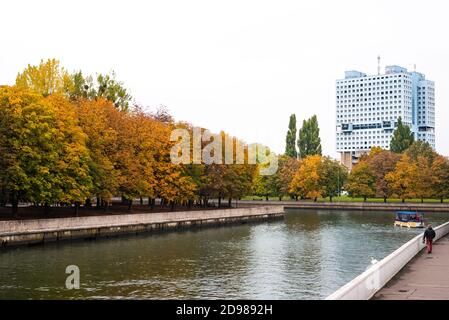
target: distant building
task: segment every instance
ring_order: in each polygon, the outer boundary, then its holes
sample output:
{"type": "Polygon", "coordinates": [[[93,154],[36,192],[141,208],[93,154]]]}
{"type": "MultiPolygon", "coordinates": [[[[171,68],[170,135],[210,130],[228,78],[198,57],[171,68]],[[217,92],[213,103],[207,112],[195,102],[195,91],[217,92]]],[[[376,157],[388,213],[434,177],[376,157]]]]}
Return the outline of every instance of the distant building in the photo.
{"type": "Polygon", "coordinates": [[[361,155],[368,152],[375,145],[389,150],[393,132],[397,125],[397,120],[400,116],[403,123],[410,127],[415,136],[415,140],[427,141],[435,149],[435,104],[434,81],[426,80],[424,74],[416,72],[410,72],[406,69],[398,66],[386,66],[385,74],[373,75],[369,76],[359,71],[345,71],[345,78],[336,81],[336,149],[341,155],[341,162],[350,169],[358,160],[361,155]]]}

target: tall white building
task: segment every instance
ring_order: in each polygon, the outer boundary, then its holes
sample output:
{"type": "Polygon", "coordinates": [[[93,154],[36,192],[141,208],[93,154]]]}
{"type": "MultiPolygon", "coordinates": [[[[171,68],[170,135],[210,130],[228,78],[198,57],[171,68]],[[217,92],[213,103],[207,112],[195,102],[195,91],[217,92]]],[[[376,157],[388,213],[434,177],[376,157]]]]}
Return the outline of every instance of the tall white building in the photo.
{"type": "Polygon", "coordinates": [[[358,71],[345,71],[345,78],[336,81],[336,146],[337,152],[341,153],[341,161],[350,169],[362,154],[367,152],[375,145],[389,150],[392,133],[397,126],[397,121],[400,116],[403,123],[410,127],[415,136],[415,140],[421,140],[429,142],[431,146],[435,149],[435,106],[434,81],[426,80],[424,74],[416,72],[410,72],[406,69],[398,66],[387,66],[384,74],[370,76],[358,71]]]}

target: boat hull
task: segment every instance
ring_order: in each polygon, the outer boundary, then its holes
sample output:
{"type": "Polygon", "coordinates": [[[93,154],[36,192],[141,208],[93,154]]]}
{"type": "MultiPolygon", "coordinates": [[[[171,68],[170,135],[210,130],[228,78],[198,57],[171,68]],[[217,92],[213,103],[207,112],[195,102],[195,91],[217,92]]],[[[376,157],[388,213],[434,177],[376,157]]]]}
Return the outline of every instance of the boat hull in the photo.
{"type": "Polygon", "coordinates": [[[395,221],[394,225],[397,226],[401,227],[414,228],[423,228],[424,226],[423,222],[409,221],[410,222],[399,221],[395,221]]]}

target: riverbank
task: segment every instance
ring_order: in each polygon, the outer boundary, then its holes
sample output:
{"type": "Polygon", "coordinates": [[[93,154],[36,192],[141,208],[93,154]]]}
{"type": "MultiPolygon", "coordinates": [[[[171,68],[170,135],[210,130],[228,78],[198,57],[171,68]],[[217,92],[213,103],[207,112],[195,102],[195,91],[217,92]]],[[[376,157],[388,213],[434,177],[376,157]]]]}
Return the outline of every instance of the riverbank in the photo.
{"type": "Polygon", "coordinates": [[[373,211],[417,211],[425,213],[426,212],[449,212],[449,203],[381,203],[359,202],[325,202],[301,201],[288,200],[290,201],[280,201],[242,200],[238,202],[238,206],[271,205],[275,205],[282,206],[286,209],[312,209],[335,210],[350,210],[373,211]]]}
{"type": "Polygon", "coordinates": [[[78,239],[92,239],[127,234],[134,234],[146,232],[157,232],[169,230],[177,230],[188,228],[220,225],[234,223],[242,223],[283,218],[284,212],[283,206],[266,206],[262,206],[228,209],[206,210],[175,212],[153,213],[140,213],[117,215],[109,215],[82,217],[43,219],[17,220],[0,221],[0,246],[8,246],[78,239]]]}

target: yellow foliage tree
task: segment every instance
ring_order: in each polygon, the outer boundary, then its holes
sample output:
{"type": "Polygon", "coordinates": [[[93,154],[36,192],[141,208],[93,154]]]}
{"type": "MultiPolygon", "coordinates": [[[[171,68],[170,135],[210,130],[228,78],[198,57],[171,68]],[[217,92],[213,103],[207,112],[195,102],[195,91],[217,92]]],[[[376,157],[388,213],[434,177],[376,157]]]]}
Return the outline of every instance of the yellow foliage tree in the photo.
{"type": "Polygon", "coordinates": [[[27,89],[45,96],[50,95],[54,93],[65,94],[72,90],[73,82],[69,73],[62,67],[60,67],[59,61],[55,59],[49,59],[46,61],[41,60],[39,66],[33,66],[29,64],[25,70],[17,75],[16,82],[16,86],[20,88],[27,89]]]}
{"type": "Polygon", "coordinates": [[[312,155],[314,156],[309,156],[302,160],[298,170],[294,176],[290,186],[290,192],[298,195],[304,198],[310,198],[316,200],[324,194],[324,189],[320,182],[320,174],[319,174],[321,162],[321,156],[317,155],[312,155]]]}
{"type": "Polygon", "coordinates": [[[405,199],[413,198],[417,196],[417,186],[418,168],[416,163],[412,162],[407,155],[403,155],[400,160],[396,165],[394,171],[387,174],[385,178],[389,185],[392,191],[393,195],[399,198],[405,203],[405,199]]]}

